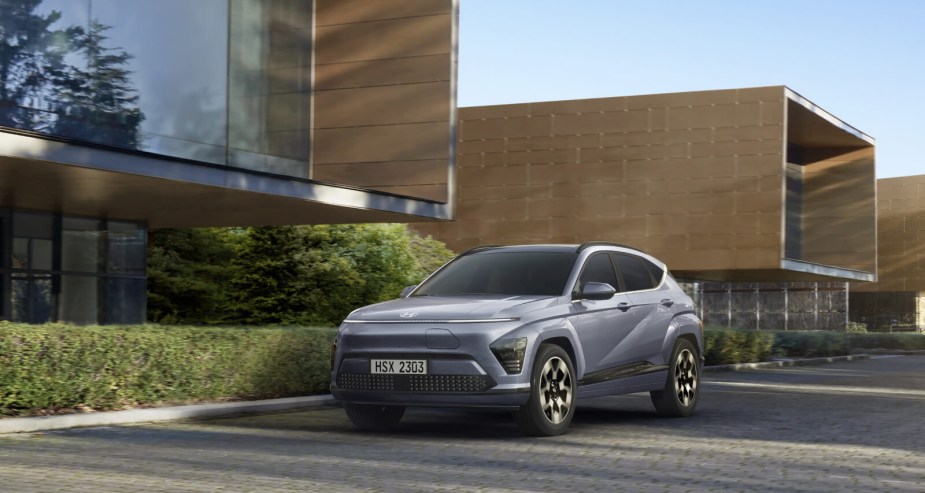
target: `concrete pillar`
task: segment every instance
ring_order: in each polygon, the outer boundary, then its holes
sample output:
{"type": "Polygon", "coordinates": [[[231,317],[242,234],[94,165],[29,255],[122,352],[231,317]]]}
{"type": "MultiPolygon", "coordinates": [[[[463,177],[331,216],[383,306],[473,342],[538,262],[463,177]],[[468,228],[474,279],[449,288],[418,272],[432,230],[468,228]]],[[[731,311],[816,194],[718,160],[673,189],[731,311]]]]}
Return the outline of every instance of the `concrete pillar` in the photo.
{"type": "Polygon", "coordinates": [[[915,324],[917,328],[918,332],[925,332],[925,291],[916,293],[915,302],[915,324]]]}

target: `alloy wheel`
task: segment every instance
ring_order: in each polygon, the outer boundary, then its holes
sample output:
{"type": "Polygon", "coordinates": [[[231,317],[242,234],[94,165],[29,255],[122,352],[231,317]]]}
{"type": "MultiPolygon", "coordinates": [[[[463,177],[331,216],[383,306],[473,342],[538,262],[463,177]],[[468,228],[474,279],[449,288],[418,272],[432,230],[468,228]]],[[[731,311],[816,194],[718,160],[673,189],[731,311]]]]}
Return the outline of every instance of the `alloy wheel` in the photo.
{"type": "Polygon", "coordinates": [[[572,378],[567,365],[561,358],[555,356],[548,359],[543,368],[540,378],[540,387],[542,402],[542,408],[547,420],[553,424],[559,424],[567,417],[572,406],[573,396],[572,378]]]}
{"type": "Polygon", "coordinates": [[[674,374],[675,382],[675,386],[678,398],[681,404],[686,407],[691,405],[695,401],[698,382],[696,361],[692,352],[688,349],[684,349],[678,353],[674,374]]]}

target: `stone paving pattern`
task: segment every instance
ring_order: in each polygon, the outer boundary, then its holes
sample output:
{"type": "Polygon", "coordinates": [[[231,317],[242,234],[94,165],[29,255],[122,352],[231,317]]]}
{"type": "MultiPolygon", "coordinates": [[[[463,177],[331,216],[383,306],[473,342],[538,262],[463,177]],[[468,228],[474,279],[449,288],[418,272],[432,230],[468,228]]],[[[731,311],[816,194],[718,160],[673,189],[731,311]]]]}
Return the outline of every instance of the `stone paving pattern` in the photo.
{"type": "Polygon", "coordinates": [[[553,438],[521,437],[507,413],[494,411],[411,410],[393,433],[375,434],[356,431],[336,406],[298,412],[193,422],[179,422],[80,429],[0,437],[0,492],[85,492],[454,491],[638,491],[925,492],[925,381],[922,377],[925,356],[899,356],[820,366],[706,374],[701,402],[695,415],[687,419],[657,418],[645,394],[582,401],[569,434],[553,438]]]}

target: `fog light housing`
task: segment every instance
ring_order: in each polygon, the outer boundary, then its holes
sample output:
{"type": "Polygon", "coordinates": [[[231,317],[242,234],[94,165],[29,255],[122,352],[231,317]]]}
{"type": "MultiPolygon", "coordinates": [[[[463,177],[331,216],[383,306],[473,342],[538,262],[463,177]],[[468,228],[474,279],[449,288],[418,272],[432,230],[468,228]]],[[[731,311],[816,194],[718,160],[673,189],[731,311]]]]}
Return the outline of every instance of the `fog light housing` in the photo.
{"type": "Polygon", "coordinates": [[[490,345],[490,349],[506,372],[509,374],[517,374],[521,372],[524,360],[527,343],[527,338],[514,338],[512,339],[499,339],[490,345]]]}
{"type": "Polygon", "coordinates": [[[337,345],[337,341],[336,339],[332,342],[331,346],[330,355],[330,363],[331,371],[335,370],[334,369],[336,353],[337,345]]]}

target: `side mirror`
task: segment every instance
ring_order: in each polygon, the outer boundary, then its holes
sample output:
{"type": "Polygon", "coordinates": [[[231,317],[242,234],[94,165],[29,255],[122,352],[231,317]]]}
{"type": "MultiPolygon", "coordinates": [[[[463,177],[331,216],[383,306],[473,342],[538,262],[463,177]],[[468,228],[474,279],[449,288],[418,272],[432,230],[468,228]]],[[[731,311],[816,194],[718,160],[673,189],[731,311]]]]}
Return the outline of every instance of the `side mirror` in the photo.
{"type": "Polygon", "coordinates": [[[587,282],[583,287],[580,293],[578,293],[578,299],[593,300],[607,300],[612,298],[616,293],[616,289],[607,283],[587,282]]]}
{"type": "Polygon", "coordinates": [[[402,290],[400,294],[400,298],[405,298],[418,286],[416,285],[412,285],[404,288],[402,290]]]}

